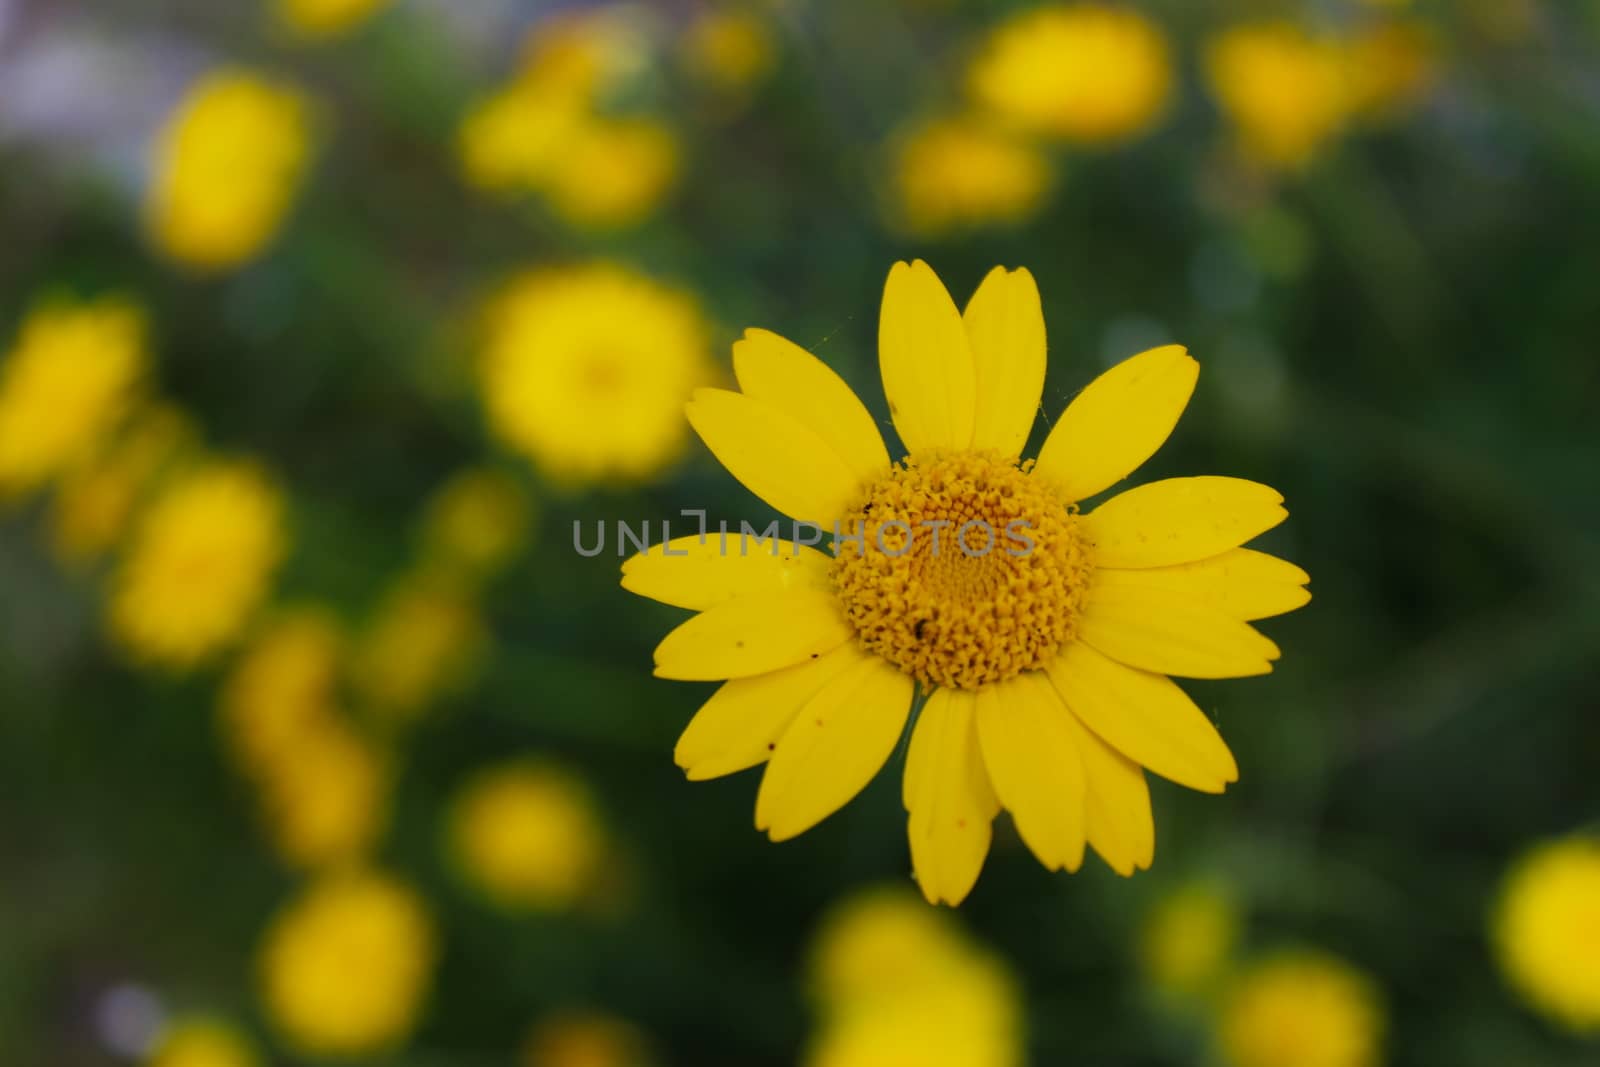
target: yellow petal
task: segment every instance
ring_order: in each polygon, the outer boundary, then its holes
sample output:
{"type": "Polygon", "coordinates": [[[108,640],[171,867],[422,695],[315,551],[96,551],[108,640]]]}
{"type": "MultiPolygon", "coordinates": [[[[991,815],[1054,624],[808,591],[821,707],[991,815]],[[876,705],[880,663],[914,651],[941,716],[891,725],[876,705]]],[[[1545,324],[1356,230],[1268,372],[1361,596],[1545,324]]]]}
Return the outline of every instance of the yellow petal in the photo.
{"type": "Polygon", "coordinates": [[[1081,500],[1105,490],[1145,463],[1165,442],[1188,403],[1197,380],[1198,364],[1181,345],[1169,345],[1138,354],[1105,371],[1073,400],[1047,438],[1033,473],[1050,481],[1068,501],[1081,500]]]}
{"type": "Polygon", "coordinates": [[[894,424],[908,453],[934,448],[965,449],[972,443],[976,397],[973,361],[961,315],[943,284],[925,262],[919,260],[909,265],[897,262],[889,273],[881,308],[879,342],[881,373],[894,424]]]}
{"type": "Polygon", "coordinates": [[[1210,720],[1176,684],[1164,676],[1140,671],[1112,661],[1081,642],[1074,642],[1046,669],[1050,679],[1078,719],[1112,747],[1149,770],[1182,785],[1205,792],[1219,793],[1238,777],[1237,764],[1210,720]]]}
{"type": "Polygon", "coordinates": [[[1193,678],[1240,677],[1268,673],[1280,653],[1275,644],[1246,623],[1202,602],[1164,590],[1097,583],[1091,586],[1078,623],[1077,638],[1111,658],[1142,670],[1193,678]]]}
{"type": "Polygon", "coordinates": [[[1087,786],[1085,799],[1088,843],[1114,871],[1126,877],[1141,869],[1148,869],[1153,859],[1155,838],[1154,823],[1148,784],[1140,767],[1108,745],[1079,721],[1075,715],[1070,715],[1072,731],[1083,763],[1087,786]]]}
{"type": "Polygon", "coordinates": [[[849,640],[851,633],[830,590],[798,588],[775,594],[741,597],[714,605],[671,631],[655,649],[655,675],[664,678],[707,681],[746,677],[781,669],[824,655],[849,640]]]}
{"type": "Polygon", "coordinates": [[[1011,814],[1020,835],[1046,869],[1078,870],[1085,846],[1084,783],[1082,764],[1069,722],[1069,712],[1042,674],[1028,671],[1003,684],[977,691],[976,720],[984,761],[999,801],[1011,814]]]}
{"type": "Polygon", "coordinates": [[[829,681],[859,661],[864,655],[848,643],[819,658],[775,672],[725,682],[694,716],[675,747],[675,760],[691,780],[704,780],[736,772],[766,761],[797,711],[829,681]]]}
{"type": "Polygon", "coordinates": [[[995,449],[1008,457],[1016,457],[1025,445],[1038,411],[1046,370],[1046,331],[1038,289],[1032,274],[1024,268],[1011,272],[997,266],[986,276],[963,312],[975,373],[977,400],[972,448],[995,449]]]}
{"type": "Polygon", "coordinates": [[[780,592],[797,587],[830,589],[830,556],[815,549],[777,538],[762,539],[708,531],[705,536],[691,535],[655,545],[623,562],[621,586],[631,592],[668,604],[700,611],[739,596],[780,592]]]}
{"type": "Polygon", "coordinates": [[[1311,600],[1311,593],[1303,587],[1310,577],[1296,565],[1262,552],[1245,548],[1237,548],[1194,563],[1143,569],[1101,569],[1094,580],[1102,588],[1123,587],[1173,592],[1197,600],[1235,619],[1248,621],[1276,616],[1299,608],[1311,600]]]}
{"type": "Polygon", "coordinates": [[[919,885],[928,903],[959,905],[974,886],[990,847],[992,820],[1000,808],[983,765],[974,726],[974,695],[970,692],[940,688],[931,695],[920,713],[909,745],[904,783],[904,803],[909,813],[908,834],[913,865],[919,885]]]}
{"type": "Polygon", "coordinates": [[[757,829],[766,830],[774,842],[792,838],[815,825],[853,798],[876,774],[897,744],[909,713],[913,687],[911,678],[875,656],[866,656],[827,683],[794,716],[769,761],[758,794],[755,819],[757,829]]]}
{"type": "Polygon", "coordinates": [[[839,375],[812,354],[780,336],[764,330],[751,329],[732,347],[735,374],[744,394],[788,414],[822,438],[862,483],[882,478],[889,466],[889,457],[874,420],[863,403],[839,375]]]}
{"type": "Polygon", "coordinates": [[[1095,565],[1110,568],[1139,568],[1165,566],[1202,560],[1239,546],[1282,522],[1287,516],[1281,494],[1267,486],[1238,478],[1203,476],[1155,481],[1117,494],[1083,518],[1082,530],[1094,548],[1095,565]]]}
{"type": "Polygon", "coordinates": [[[686,409],[690,423],[715,456],[732,475],[769,505],[794,519],[815,524],[829,532],[846,511],[858,490],[858,478],[822,437],[781,410],[733,391],[698,388],[686,409]]]}

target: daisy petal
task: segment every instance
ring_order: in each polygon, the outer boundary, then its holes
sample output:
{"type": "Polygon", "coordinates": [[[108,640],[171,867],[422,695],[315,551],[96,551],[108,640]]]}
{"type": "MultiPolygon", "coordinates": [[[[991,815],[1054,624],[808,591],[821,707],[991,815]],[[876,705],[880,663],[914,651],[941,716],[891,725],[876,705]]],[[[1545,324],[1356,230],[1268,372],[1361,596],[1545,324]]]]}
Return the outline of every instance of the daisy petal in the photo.
{"type": "Polygon", "coordinates": [[[1020,835],[1045,868],[1075,870],[1081,865],[1085,838],[1083,767],[1068,720],[1069,712],[1045,678],[1038,672],[1026,672],[1003,684],[977,690],[976,719],[984,761],[999,800],[1011,814],[1020,835]]]}
{"type": "Polygon", "coordinates": [[[1267,486],[1239,478],[1203,476],[1158,481],[1132,488],[1110,499],[1083,518],[1083,532],[1093,546],[1096,567],[1137,568],[1166,566],[1206,559],[1239,546],[1282,522],[1287,516],[1281,494],[1267,486]]]}
{"type": "Polygon", "coordinates": [[[1094,580],[1102,588],[1126,587],[1177,593],[1199,601],[1236,619],[1248,621],[1281,615],[1307,604],[1312,594],[1303,587],[1310,577],[1296,565],[1262,552],[1245,548],[1237,548],[1194,563],[1143,569],[1101,569],[1094,580]]]}
{"type": "Polygon", "coordinates": [[[1076,717],[1103,740],[1125,756],[1169,780],[1200,791],[1219,793],[1239,776],[1233,756],[1209,719],[1175,683],[1163,676],[1134,669],[1112,661],[1081,642],[1074,642],[1046,669],[1050,679],[1076,717]]]}
{"type": "Polygon", "coordinates": [[[828,682],[794,716],[767,765],[757,797],[755,824],[775,841],[787,840],[805,831],[843,806],[867,785],[890,755],[899,739],[909,713],[913,690],[912,679],[874,655],[865,657],[828,682]]]}
{"type": "Polygon", "coordinates": [[[1042,392],[1046,367],[1046,331],[1038,289],[1032,274],[1024,268],[1011,272],[997,266],[986,276],[963,313],[975,371],[977,398],[972,448],[997,450],[1011,459],[1017,456],[1025,445],[1036,416],[1042,392]]]}
{"type": "Polygon", "coordinates": [[[848,643],[818,659],[766,674],[728,681],[699,709],[677,743],[674,758],[690,780],[704,780],[734,773],[766,761],[797,711],[828,682],[859,661],[863,655],[848,643]]]}
{"type": "Polygon", "coordinates": [[[836,372],[803,348],[767,330],[751,329],[733,347],[734,372],[744,394],[784,412],[820,436],[854,473],[859,482],[870,482],[885,475],[890,460],[877,426],[864,404],[836,372]]]}
{"type": "Polygon", "coordinates": [[[915,725],[908,750],[904,783],[904,803],[909,813],[908,832],[913,865],[920,888],[930,904],[959,905],[974,886],[990,846],[992,821],[999,808],[980,755],[974,724],[974,695],[970,692],[940,688],[929,697],[915,725]]]}
{"type": "Polygon", "coordinates": [[[1043,446],[1033,472],[1053,483],[1068,501],[1078,501],[1094,495],[1117,483],[1149,459],[1168,438],[1192,395],[1198,373],[1198,364],[1181,345],[1168,345],[1133,356],[1101,374],[1070,403],[1043,446]]]}
{"type": "Polygon", "coordinates": [[[1149,789],[1141,768],[1105,743],[1073,715],[1068,715],[1083,763],[1087,786],[1086,794],[1087,842],[1114,871],[1126,878],[1139,869],[1148,869],[1153,860],[1155,833],[1149,789]]]}
{"type": "Polygon", "coordinates": [[[715,456],[732,475],[765,502],[793,519],[810,522],[828,531],[845,512],[859,488],[856,475],[821,436],[786,413],[770,405],[733,391],[698,388],[686,408],[690,423],[715,456]]]}
{"type": "Polygon", "coordinates": [[[655,674],[659,677],[683,680],[714,681],[763,674],[820,657],[850,640],[851,633],[840,613],[835,595],[826,589],[798,588],[775,594],[740,597],[717,604],[677,626],[655,649],[655,674]]]}
{"type": "Polygon", "coordinates": [[[734,597],[764,593],[776,593],[797,587],[829,588],[830,556],[812,548],[776,538],[764,539],[709,533],[704,536],[691,535],[655,545],[623,562],[621,586],[636,594],[671,605],[701,611],[734,597]]]}
{"type": "Polygon", "coordinates": [[[1246,623],[1202,602],[1165,590],[1096,583],[1089,590],[1078,625],[1078,638],[1102,653],[1125,664],[1145,670],[1191,678],[1241,677],[1268,673],[1280,653],[1274,643],[1246,623]]]}
{"type": "Polygon", "coordinates": [[[896,263],[889,273],[882,302],[879,337],[880,369],[894,424],[908,453],[932,448],[959,449],[971,446],[976,402],[975,374],[971,352],[961,315],[943,284],[925,262],[918,260],[911,264],[896,263]]]}

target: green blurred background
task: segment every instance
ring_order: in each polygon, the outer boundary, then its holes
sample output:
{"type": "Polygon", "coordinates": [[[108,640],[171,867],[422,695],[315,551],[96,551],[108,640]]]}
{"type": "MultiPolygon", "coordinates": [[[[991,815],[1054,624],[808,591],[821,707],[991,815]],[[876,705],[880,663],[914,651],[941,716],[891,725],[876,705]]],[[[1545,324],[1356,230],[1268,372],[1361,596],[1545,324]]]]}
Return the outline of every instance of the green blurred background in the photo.
{"type": "MultiPolygon", "coordinates": [[[[874,350],[881,282],[895,259],[928,258],[961,301],[993,264],[1030,267],[1044,296],[1051,355],[1044,407],[1052,419],[1098,370],[1157,342],[1185,343],[1204,368],[1193,406],[1146,476],[1227,472],[1280,488],[1292,515],[1263,545],[1310,571],[1314,601],[1265,628],[1286,654],[1270,677],[1185,686],[1219,723],[1243,770],[1225,797],[1204,797],[1156,782],[1157,862],[1129,881],[1091,861],[1074,877],[1043,872],[1002,819],[984,877],[955,920],[1013,969],[1021,992],[1031,1064],[1213,1063],[1205,1024],[1160,1006],[1137,962],[1141,917],[1167,891],[1197,879],[1226,886],[1243,917],[1241,955],[1283,944],[1318,945],[1369,973],[1387,1004],[1390,1064],[1596,1064],[1600,1052],[1522,1006],[1494,965],[1488,914],[1508,865],[1533,842],[1593,824],[1600,807],[1600,8],[1579,3],[1177,3],[1138,5],[1172,42],[1171,105],[1149,131],[1116,145],[1047,144],[1053,186],[1024,219],[930,234],[895,224],[885,151],[904,122],[961,107],[963,64],[986,30],[1022,4],[925,0],[749,5],[772,45],[771,64],[732,100],[697,75],[677,44],[707,9],[690,1],[637,8],[648,57],[608,105],[658,116],[677,142],[681,173],[645,219],[602,230],[571,224],[533,197],[487,195],[463,177],[456,146],[462,116],[508,78],[551,5],[400,3],[329,42],[286,33],[264,3],[0,1],[0,336],[7,345],[42,294],[125,295],[147,314],[151,390],[185,413],[216,453],[250,456],[272,470],[287,496],[292,542],[271,600],[319,603],[358,626],[415,555],[418,515],[453,472],[481,463],[512,472],[535,503],[532,535],[475,601],[490,638],[476,670],[405,730],[376,860],[418,888],[436,920],[441,955],[412,1037],[370,1061],[417,1066],[511,1063],[535,1019],[576,1006],[631,1020],[662,1064],[800,1063],[819,1019],[803,978],[809,945],[828,906],[867,885],[911,883],[896,773],[800,840],[774,846],[751,827],[755,773],[690,785],[671,762],[673,740],[711,688],[651,678],[651,648],[682,614],[623,592],[613,555],[583,560],[570,547],[574,521],[674,519],[685,506],[764,525],[767,512],[691,440],[679,461],[641,484],[569,485],[542,475],[488,432],[470,366],[480,301],[524,267],[613,258],[699,298],[717,368],[744,327],[765,326],[810,347],[885,415],[874,350]],[[304,182],[271,244],[234,269],[196,274],[154,250],[140,219],[152,138],[188,83],[221,61],[270,72],[314,99],[316,136],[304,182]],[[1303,167],[1256,166],[1238,156],[1197,58],[1208,34],[1266,14],[1343,32],[1372,19],[1407,17],[1428,32],[1430,83],[1397,116],[1340,130],[1303,167]],[[615,859],[603,905],[505,914],[478,901],[439,847],[452,795],[477,770],[522,751],[555,758],[589,783],[615,859]]],[[[113,1017],[213,1012],[253,1034],[268,1062],[319,1062],[278,1041],[256,995],[255,954],[263,926],[308,877],[264,842],[249,786],[228,765],[213,713],[227,655],[181,675],[141,669],[104,636],[104,568],[66,569],[49,552],[47,494],[0,509],[0,1064],[81,1065],[138,1059],[113,1017]]]]}

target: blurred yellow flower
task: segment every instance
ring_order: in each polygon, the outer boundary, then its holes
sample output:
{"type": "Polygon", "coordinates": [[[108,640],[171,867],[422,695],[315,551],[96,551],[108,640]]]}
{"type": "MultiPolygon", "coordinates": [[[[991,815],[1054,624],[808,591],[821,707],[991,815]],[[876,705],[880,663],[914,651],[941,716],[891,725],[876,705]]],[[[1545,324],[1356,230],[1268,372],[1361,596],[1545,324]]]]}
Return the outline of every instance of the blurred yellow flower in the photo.
{"type": "Polygon", "coordinates": [[[584,8],[564,11],[540,21],[527,35],[518,80],[595,105],[619,86],[648,69],[652,49],[648,7],[625,3],[605,3],[584,8]]]}
{"type": "Polygon", "coordinates": [[[332,721],[321,723],[299,736],[287,758],[274,762],[260,779],[261,808],[269,838],[280,857],[290,866],[306,868],[324,867],[354,860],[366,855],[387,824],[388,772],[385,762],[371,745],[345,725],[332,721]]]}
{"type": "Polygon", "coordinates": [[[586,785],[570,772],[542,760],[522,759],[480,772],[457,795],[449,816],[450,852],[463,875],[495,904],[508,909],[563,910],[573,905],[594,885],[607,851],[606,833],[586,785]]]}
{"type": "Polygon", "coordinates": [[[457,138],[462,170],[470,183],[489,192],[505,193],[534,190],[541,186],[586,119],[581,101],[565,92],[552,91],[539,82],[519,81],[486,97],[471,108],[463,120],[457,138]]]}
{"type": "Polygon", "coordinates": [[[958,969],[972,950],[948,916],[930,909],[913,894],[897,888],[879,888],[860,891],[838,904],[825,917],[811,946],[810,971],[817,999],[831,1010],[841,1010],[855,1003],[924,979],[928,974],[958,969]]]}
{"type": "Polygon", "coordinates": [[[964,969],[874,1000],[827,1022],[801,1062],[807,1067],[1019,1067],[1023,1062],[1020,1007],[1011,977],[994,960],[974,960],[964,969]]]}
{"type": "Polygon", "coordinates": [[[69,565],[80,565],[107,552],[122,534],[140,500],[164,466],[177,456],[195,434],[185,415],[165,405],[156,405],[132,415],[122,431],[103,445],[92,460],[74,467],[61,477],[52,511],[52,546],[58,558],[69,565]]]}
{"type": "Polygon", "coordinates": [[[388,4],[390,0],[277,0],[278,17],[282,23],[306,38],[326,38],[336,36],[352,30],[371,17],[388,4]]]}
{"type": "Polygon", "coordinates": [[[593,1012],[554,1014],[537,1023],[530,1034],[520,1061],[521,1067],[647,1067],[652,1062],[644,1036],[633,1024],[614,1016],[593,1012]]]}
{"type": "Polygon", "coordinates": [[[233,756],[242,770],[254,776],[266,775],[293,759],[304,738],[335,714],[340,669],[344,653],[344,636],[330,612],[312,605],[287,609],[261,629],[231,668],[223,684],[220,700],[221,727],[233,756]]]}
{"type": "Polygon", "coordinates": [[[429,989],[436,950],[432,923],[419,896],[408,887],[382,874],[346,871],[316,881],[274,918],[264,935],[258,963],[265,1013],[292,1048],[307,1056],[348,1057],[377,1054],[402,1044],[412,1031],[429,989]]]}
{"type": "Polygon", "coordinates": [[[460,471],[432,496],[426,508],[422,533],[424,557],[429,568],[440,569],[465,578],[482,578],[502,569],[527,541],[533,508],[532,502],[519,481],[508,473],[487,467],[473,467],[460,471]]]}
{"type": "Polygon", "coordinates": [[[620,266],[603,263],[525,273],[509,283],[490,309],[480,363],[481,387],[490,425],[504,442],[527,455],[549,477],[559,482],[639,481],[651,478],[679,455],[688,435],[682,409],[693,388],[711,377],[706,326],[696,299],[620,266]]]}
{"type": "Polygon", "coordinates": [[[1579,1034],[1600,1034],[1600,837],[1580,835],[1542,843],[1520,858],[1510,872],[1492,918],[1492,934],[1501,967],[1513,987],[1533,1008],[1561,1025],[1579,1034]]]}
{"type": "Polygon", "coordinates": [[[895,221],[917,235],[934,236],[970,228],[1023,222],[1037,212],[1052,181],[1052,165],[1039,149],[980,120],[968,118],[940,118],[917,125],[901,133],[893,143],[891,167],[895,221]]]}
{"type": "Polygon", "coordinates": [[[269,591],[272,577],[285,549],[284,504],[280,491],[252,463],[214,460],[168,484],[140,517],[126,554],[113,580],[108,606],[111,632],[136,658],[158,666],[180,670],[194,666],[236,638],[269,591]]]}
{"type": "Polygon", "coordinates": [[[1342,960],[1321,952],[1294,950],[1256,963],[1239,973],[1224,996],[1218,1023],[1220,1049],[1230,1067],[1375,1067],[1380,1062],[1385,1020],[1378,992],[1367,977],[1342,960]]]}
{"type": "Polygon", "coordinates": [[[593,118],[582,122],[557,157],[545,180],[544,190],[554,211],[569,224],[579,228],[612,229],[636,225],[651,215],[674,184],[679,170],[679,154],[676,138],[668,127],[652,118],[593,118]]]}
{"type": "Polygon", "coordinates": [[[913,895],[897,890],[872,890],[847,900],[824,921],[813,949],[812,979],[823,1015],[821,1027],[801,1062],[807,1067],[1012,1067],[1023,1062],[1021,999],[1014,978],[997,958],[968,941],[947,916],[927,909],[913,895]]]}
{"type": "Polygon", "coordinates": [[[111,298],[80,303],[52,302],[39,305],[22,322],[15,345],[0,360],[0,501],[30,492],[92,455],[130,409],[147,363],[144,314],[125,300],[111,298]]]}
{"type": "Polygon", "coordinates": [[[488,633],[475,602],[457,582],[430,573],[420,572],[403,577],[387,592],[359,643],[352,666],[352,681],[360,698],[380,716],[394,721],[412,719],[435,700],[459,688],[470,679],[487,647],[488,633]]]}
{"type": "Polygon", "coordinates": [[[1236,26],[1214,37],[1205,49],[1205,71],[1214,97],[1234,127],[1243,152],[1258,162],[1272,168],[1293,169],[1306,165],[1322,145],[1341,131],[1348,118],[1350,97],[1343,52],[1338,42],[1309,35],[1305,30],[1289,22],[1269,22],[1236,26]]]}
{"type": "Polygon", "coordinates": [[[1387,20],[1361,31],[1344,46],[1352,110],[1367,117],[1385,119],[1414,106],[1428,91],[1437,73],[1434,41],[1427,27],[1416,21],[1387,20]]]}
{"type": "Polygon", "coordinates": [[[157,1041],[151,1055],[145,1062],[145,1067],[256,1067],[261,1061],[254,1047],[236,1027],[216,1019],[202,1018],[190,1018],[180,1020],[166,1027],[157,1041]]]}
{"type": "Polygon", "coordinates": [[[216,270],[234,267],[255,256],[277,232],[301,184],[309,155],[308,105],[296,90],[244,70],[226,69],[209,74],[193,86],[170,118],[155,144],[154,172],[145,204],[149,229],[157,246],[174,260],[194,269],[216,270]]]}
{"type": "Polygon", "coordinates": [[[1173,73],[1168,43],[1158,27],[1131,7],[1094,3],[1040,5],[1007,18],[989,35],[972,64],[967,79],[974,100],[1025,130],[1089,144],[1109,144],[1131,139],[1148,132],[1163,115],[1171,92],[1173,73]]]}
{"type": "Polygon", "coordinates": [[[770,74],[776,62],[776,49],[768,24],[753,11],[722,7],[712,7],[700,13],[685,28],[680,47],[683,61],[690,75],[714,90],[724,93],[743,93],[754,87],[770,74]]]}
{"type": "Polygon", "coordinates": [[[1155,990],[1170,997],[1189,998],[1207,991],[1222,977],[1238,939],[1240,920],[1232,897],[1218,886],[1206,883],[1195,883],[1179,887],[1160,898],[1144,918],[1139,935],[1139,958],[1144,976],[1155,990]]]}

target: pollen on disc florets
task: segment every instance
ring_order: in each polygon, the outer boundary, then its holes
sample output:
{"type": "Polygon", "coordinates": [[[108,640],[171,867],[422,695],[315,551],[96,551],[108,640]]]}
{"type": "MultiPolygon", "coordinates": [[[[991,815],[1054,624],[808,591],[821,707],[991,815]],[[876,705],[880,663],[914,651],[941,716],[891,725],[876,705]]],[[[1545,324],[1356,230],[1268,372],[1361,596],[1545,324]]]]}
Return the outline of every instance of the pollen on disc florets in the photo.
{"type": "Polygon", "coordinates": [[[1073,636],[1090,569],[1076,514],[1036,478],[995,452],[954,452],[910,457],[869,488],[861,501],[841,522],[832,573],[845,613],[860,643],[929,687],[977,689],[1046,665],[1073,636]]]}

